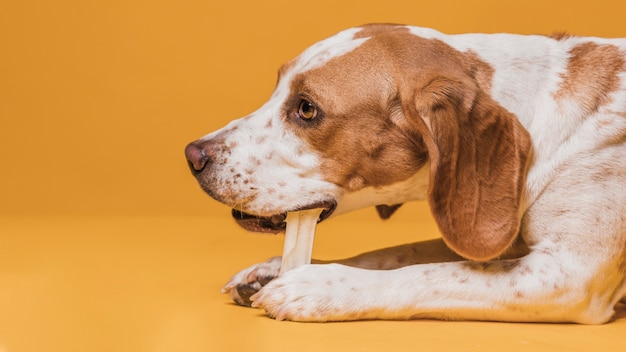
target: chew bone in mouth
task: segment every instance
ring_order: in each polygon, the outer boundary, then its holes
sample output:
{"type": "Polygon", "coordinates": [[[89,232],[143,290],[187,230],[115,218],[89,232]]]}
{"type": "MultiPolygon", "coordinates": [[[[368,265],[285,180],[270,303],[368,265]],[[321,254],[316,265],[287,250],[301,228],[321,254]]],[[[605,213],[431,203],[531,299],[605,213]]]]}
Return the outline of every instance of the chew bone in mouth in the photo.
{"type": "Polygon", "coordinates": [[[323,209],[316,208],[287,213],[286,220],[286,228],[284,245],[281,266],[279,276],[290,270],[305,264],[310,264],[315,230],[318,220],[323,209]]]}

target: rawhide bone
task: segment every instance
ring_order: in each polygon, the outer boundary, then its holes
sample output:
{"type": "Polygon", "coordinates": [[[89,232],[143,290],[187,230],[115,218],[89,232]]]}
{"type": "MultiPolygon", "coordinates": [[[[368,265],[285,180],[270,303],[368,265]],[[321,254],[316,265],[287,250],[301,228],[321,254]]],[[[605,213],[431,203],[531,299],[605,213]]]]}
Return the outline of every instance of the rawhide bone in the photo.
{"type": "Polygon", "coordinates": [[[310,264],[311,260],[312,250],[316,224],[323,209],[317,208],[287,213],[286,222],[286,227],[283,254],[279,276],[292,269],[306,264],[310,264]]]}

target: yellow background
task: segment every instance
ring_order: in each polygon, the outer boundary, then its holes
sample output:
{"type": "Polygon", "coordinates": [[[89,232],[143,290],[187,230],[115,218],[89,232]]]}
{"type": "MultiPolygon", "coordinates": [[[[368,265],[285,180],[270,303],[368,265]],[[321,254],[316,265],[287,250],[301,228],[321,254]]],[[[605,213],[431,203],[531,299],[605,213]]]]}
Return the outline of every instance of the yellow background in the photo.
{"type": "Polygon", "coordinates": [[[625,1],[531,0],[501,0],[468,1],[464,0],[312,1],[275,0],[263,1],[161,1],[114,0],[102,1],[3,1],[0,10],[0,205],[0,215],[157,214],[200,215],[212,210],[225,210],[201,194],[188,173],[182,151],[186,143],[256,109],[268,98],[273,88],[278,67],[312,43],[347,27],[370,22],[395,22],[434,27],[445,32],[491,32],[550,33],[558,31],[601,36],[626,36],[625,1]]]}
{"type": "MultiPolygon", "coordinates": [[[[146,351],[331,350],[503,350],[591,350],[624,350],[625,319],[600,327],[518,324],[423,322],[373,322],[320,325],[279,323],[263,317],[259,311],[234,307],[217,291],[230,275],[242,267],[280,252],[281,238],[246,234],[230,221],[228,208],[211,200],[201,192],[188,172],[182,151],[186,143],[258,108],[271,93],[279,65],[314,42],[350,26],[371,22],[391,22],[430,26],[449,33],[470,32],[550,33],[558,30],[583,35],[626,37],[623,0],[485,0],[289,1],[285,0],[247,1],[183,0],[35,1],[23,0],[0,3],[0,351],[146,351]]],[[[370,208],[321,225],[314,253],[319,257],[345,256],[373,248],[437,235],[423,203],[404,208],[387,224],[381,224],[370,208]]]]}

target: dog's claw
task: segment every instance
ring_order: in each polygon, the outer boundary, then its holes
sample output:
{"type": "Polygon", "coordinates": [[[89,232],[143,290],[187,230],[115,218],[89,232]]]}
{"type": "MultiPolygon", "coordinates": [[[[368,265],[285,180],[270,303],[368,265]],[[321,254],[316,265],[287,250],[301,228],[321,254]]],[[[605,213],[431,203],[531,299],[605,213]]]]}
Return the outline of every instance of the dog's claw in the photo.
{"type": "Polygon", "coordinates": [[[244,306],[254,307],[252,297],[263,287],[277,277],[280,269],[281,257],[273,257],[266,261],[249,267],[236,274],[222,287],[221,292],[229,295],[236,304],[244,306]]]}

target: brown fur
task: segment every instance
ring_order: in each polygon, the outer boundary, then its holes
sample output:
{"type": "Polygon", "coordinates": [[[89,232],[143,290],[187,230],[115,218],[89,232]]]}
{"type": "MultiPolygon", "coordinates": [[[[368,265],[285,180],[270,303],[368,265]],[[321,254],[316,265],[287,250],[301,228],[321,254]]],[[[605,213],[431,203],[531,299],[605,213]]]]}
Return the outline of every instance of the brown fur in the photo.
{"type": "Polygon", "coordinates": [[[566,32],[555,32],[547,36],[558,41],[560,41],[568,39],[574,36],[566,32]]]}
{"type": "Polygon", "coordinates": [[[474,84],[465,77],[449,77],[449,71],[445,71],[444,76],[436,76],[416,92],[415,104],[414,123],[423,133],[431,161],[431,190],[429,196],[431,208],[447,244],[458,254],[474,260],[487,260],[499,256],[508,248],[517,236],[521,220],[519,210],[530,147],[530,138],[514,116],[496,103],[485,92],[471,88],[474,84]]]}
{"type": "Polygon", "coordinates": [[[609,94],[619,88],[620,79],[618,75],[626,69],[624,54],[620,52],[618,48],[612,45],[602,45],[594,43],[583,43],[571,49],[566,73],[562,74],[563,81],[559,90],[555,95],[555,99],[559,100],[566,99],[572,99],[580,104],[582,116],[588,116],[598,111],[599,107],[605,105],[609,102],[609,94]]]}
{"type": "MultiPolygon", "coordinates": [[[[394,122],[396,115],[402,114],[400,102],[395,87],[390,84],[386,86],[381,85],[381,77],[374,76],[369,72],[385,72],[390,70],[386,66],[390,60],[385,60],[383,51],[375,50],[373,55],[367,55],[363,48],[359,48],[353,52],[332,60],[321,68],[312,70],[295,78],[291,90],[297,94],[290,101],[285,108],[287,117],[297,109],[301,97],[305,97],[313,101],[323,111],[323,115],[313,129],[295,125],[293,130],[308,142],[313,148],[321,152],[324,162],[321,163],[326,179],[347,189],[353,191],[369,186],[377,187],[404,180],[413,175],[426,162],[426,151],[419,135],[408,133],[394,122]],[[364,100],[369,103],[361,104],[364,100]],[[377,85],[377,89],[370,88],[377,85]]],[[[371,46],[368,41],[363,47],[371,46]]]]}

